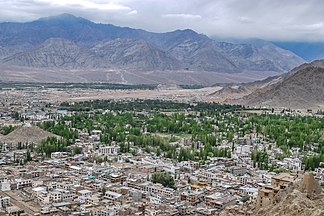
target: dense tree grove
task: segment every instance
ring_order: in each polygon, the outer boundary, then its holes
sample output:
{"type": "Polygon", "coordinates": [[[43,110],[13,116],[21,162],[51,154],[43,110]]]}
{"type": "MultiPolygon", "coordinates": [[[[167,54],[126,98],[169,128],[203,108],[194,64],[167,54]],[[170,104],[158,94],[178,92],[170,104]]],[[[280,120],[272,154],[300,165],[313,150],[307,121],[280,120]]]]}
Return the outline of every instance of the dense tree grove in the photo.
{"type": "MultiPolygon", "coordinates": [[[[313,170],[318,167],[319,167],[320,163],[320,162],[324,162],[324,154],[320,154],[322,155],[306,156],[303,161],[303,162],[305,165],[305,170],[313,170]]],[[[324,166],[322,166],[323,167],[324,169],[324,166]]]]}
{"type": "Polygon", "coordinates": [[[25,119],[22,115],[17,112],[13,112],[11,115],[11,117],[15,120],[23,122],[25,119]]]}
{"type": "Polygon", "coordinates": [[[253,152],[252,150],[251,158],[253,162],[253,166],[263,170],[267,170],[268,168],[268,156],[266,152],[264,151],[260,151],[254,150],[253,152]]]}
{"type": "Polygon", "coordinates": [[[75,146],[74,148],[73,146],[72,153],[74,155],[83,153],[82,152],[82,148],[81,148],[77,146],[75,146]]]}
{"type": "Polygon", "coordinates": [[[282,146],[287,145],[289,148],[294,147],[298,147],[302,149],[307,150],[308,144],[313,143],[318,143],[323,147],[324,140],[319,138],[323,135],[324,125],[324,119],[307,116],[300,116],[296,117],[285,115],[255,115],[250,118],[250,122],[252,122],[256,127],[256,131],[265,135],[276,142],[278,146],[282,146]]]}
{"type": "Polygon", "coordinates": [[[66,141],[70,144],[74,142],[74,141],[77,137],[77,133],[71,129],[62,121],[60,121],[56,123],[53,121],[46,121],[39,125],[40,129],[41,128],[48,131],[60,136],[66,139],[66,141]]]}
{"type": "Polygon", "coordinates": [[[215,103],[206,103],[200,102],[202,103],[193,104],[183,103],[170,101],[152,100],[141,100],[137,99],[139,100],[125,101],[101,100],[88,101],[84,101],[76,103],[69,103],[65,102],[61,104],[61,109],[65,109],[73,111],[87,111],[95,109],[102,109],[111,110],[126,111],[137,110],[135,111],[144,110],[171,110],[188,109],[196,111],[213,110],[221,110],[225,111],[234,110],[240,110],[244,108],[239,105],[231,105],[215,103]]]}
{"type": "Polygon", "coordinates": [[[63,152],[67,151],[68,142],[64,139],[60,139],[53,137],[48,137],[46,140],[42,141],[42,143],[36,148],[37,152],[41,153],[45,153],[46,158],[47,157],[50,157],[52,152],[63,152]]]}
{"type": "Polygon", "coordinates": [[[175,183],[174,179],[169,173],[163,172],[157,172],[152,175],[152,182],[155,183],[159,183],[163,185],[164,187],[175,188],[175,183]]]}

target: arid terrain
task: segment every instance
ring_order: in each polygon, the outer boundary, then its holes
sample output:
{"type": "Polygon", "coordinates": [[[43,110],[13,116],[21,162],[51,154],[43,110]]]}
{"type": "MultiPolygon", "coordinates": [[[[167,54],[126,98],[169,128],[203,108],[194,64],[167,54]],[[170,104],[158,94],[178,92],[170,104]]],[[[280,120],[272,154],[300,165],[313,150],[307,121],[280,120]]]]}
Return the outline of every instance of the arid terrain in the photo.
{"type": "Polygon", "coordinates": [[[59,136],[43,130],[38,127],[26,126],[22,127],[19,127],[12,132],[5,136],[1,136],[0,138],[0,142],[10,144],[25,143],[29,143],[40,144],[42,140],[46,139],[48,137],[59,137],[59,136]]]}
{"type": "Polygon", "coordinates": [[[100,82],[117,83],[134,85],[135,84],[166,84],[189,85],[204,85],[208,86],[217,83],[230,83],[251,82],[263,79],[269,76],[274,76],[280,73],[267,71],[268,72],[260,71],[234,73],[236,74],[215,72],[183,70],[171,71],[167,70],[161,71],[131,71],[116,69],[100,69],[78,70],[69,70],[56,68],[52,69],[44,68],[31,68],[0,65],[0,81],[5,82],[9,81],[14,82],[75,82],[73,83],[85,82],[89,83],[94,82],[100,82]]]}
{"type": "Polygon", "coordinates": [[[121,99],[157,99],[157,98],[166,100],[191,101],[203,101],[210,100],[208,95],[213,92],[222,88],[220,87],[205,87],[207,88],[195,89],[168,89],[160,90],[156,89],[152,90],[121,90],[89,89],[67,89],[69,90],[57,89],[12,89],[2,90],[0,94],[0,100],[11,99],[13,104],[15,100],[19,100],[30,101],[34,100],[48,102],[78,101],[94,100],[101,99],[99,100],[110,99],[118,100],[121,99]]]}

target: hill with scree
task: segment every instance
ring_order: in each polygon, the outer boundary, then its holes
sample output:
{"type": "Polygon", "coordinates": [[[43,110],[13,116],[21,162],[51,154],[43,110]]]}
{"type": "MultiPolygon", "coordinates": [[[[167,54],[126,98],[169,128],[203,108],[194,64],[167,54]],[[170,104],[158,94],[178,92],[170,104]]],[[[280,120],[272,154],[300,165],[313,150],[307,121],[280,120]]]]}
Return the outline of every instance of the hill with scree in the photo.
{"type": "Polygon", "coordinates": [[[24,143],[29,143],[40,144],[42,140],[43,140],[49,137],[55,137],[60,138],[60,137],[56,135],[49,132],[45,131],[38,127],[32,126],[20,126],[10,133],[8,135],[0,137],[0,142],[13,145],[17,145],[19,143],[26,144],[24,143]]]}

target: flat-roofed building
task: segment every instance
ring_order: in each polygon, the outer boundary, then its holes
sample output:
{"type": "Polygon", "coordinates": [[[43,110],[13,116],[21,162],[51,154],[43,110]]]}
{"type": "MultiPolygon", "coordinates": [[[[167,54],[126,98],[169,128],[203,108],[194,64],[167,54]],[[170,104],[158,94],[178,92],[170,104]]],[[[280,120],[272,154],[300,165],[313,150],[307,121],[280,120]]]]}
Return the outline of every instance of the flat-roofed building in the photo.
{"type": "Polygon", "coordinates": [[[233,196],[229,195],[225,195],[221,193],[216,192],[216,193],[206,196],[205,197],[206,204],[211,207],[221,210],[223,210],[225,207],[236,204],[236,198],[233,196]]]}
{"type": "Polygon", "coordinates": [[[32,182],[31,179],[18,179],[14,180],[16,181],[16,186],[17,190],[19,190],[25,187],[30,187],[32,186],[32,182]]]}
{"type": "Polygon", "coordinates": [[[115,192],[110,191],[106,191],[105,194],[104,198],[105,196],[105,198],[110,200],[113,201],[117,201],[121,199],[122,196],[123,195],[115,192]]]}
{"type": "Polygon", "coordinates": [[[271,184],[272,185],[276,187],[280,187],[280,189],[283,189],[287,187],[293,183],[295,179],[295,176],[292,175],[288,173],[282,173],[276,176],[272,177],[271,184]]]}
{"type": "Polygon", "coordinates": [[[10,197],[4,197],[0,196],[0,209],[5,209],[8,205],[9,207],[10,201],[10,197]]]}
{"type": "Polygon", "coordinates": [[[296,177],[297,176],[292,175],[288,173],[282,173],[278,175],[271,178],[271,185],[264,186],[264,187],[259,190],[257,198],[257,207],[264,207],[274,203],[279,192],[281,190],[285,189],[291,185],[292,185],[296,177]]]}
{"type": "Polygon", "coordinates": [[[119,151],[119,147],[117,146],[103,146],[99,147],[98,151],[98,155],[101,156],[106,156],[117,155],[119,151]]]}

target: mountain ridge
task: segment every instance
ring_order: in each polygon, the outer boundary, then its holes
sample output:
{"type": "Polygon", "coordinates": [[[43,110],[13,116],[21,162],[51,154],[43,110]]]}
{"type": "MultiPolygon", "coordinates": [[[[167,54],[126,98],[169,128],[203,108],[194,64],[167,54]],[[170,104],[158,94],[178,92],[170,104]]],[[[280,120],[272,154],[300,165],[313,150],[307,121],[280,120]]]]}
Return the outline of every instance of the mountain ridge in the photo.
{"type": "Polygon", "coordinates": [[[320,109],[324,107],[324,60],[318,60],[311,63],[304,64],[292,70],[288,73],[271,79],[265,87],[260,87],[249,94],[235,101],[245,105],[273,107],[300,108],[318,108],[320,109]],[[271,85],[268,84],[275,80],[271,85]]]}
{"type": "Polygon", "coordinates": [[[283,73],[304,62],[304,60],[290,52],[275,46],[267,44],[256,46],[249,44],[240,45],[219,43],[206,36],[189,29],[179,30],[163,33],[154,33],[139,29],[115,26],[111,24],[97,24],[86,19],[68,14],[63,14],[57,16],[42,18],[28,23],[0,23],[0,65],[7,67],[16,66],[32,68],[64,69],[79,70],[99,69],[104,70],[152,71],[155,76],[159,76],[158,71],[173,71],[186,70],[198,73],[203,71],[230,74],[249,72],[263,72],[263,74],[283,73]],[[48,44],[53,38],[57,40],[53,46],[48,44]],[[105,51],[99,47],[106,43],[105,51]],[[100,51],[101,55],[97,56],[100,51]]]}

